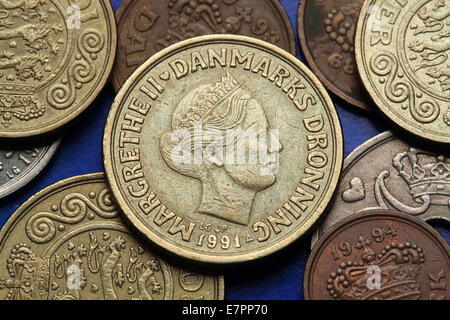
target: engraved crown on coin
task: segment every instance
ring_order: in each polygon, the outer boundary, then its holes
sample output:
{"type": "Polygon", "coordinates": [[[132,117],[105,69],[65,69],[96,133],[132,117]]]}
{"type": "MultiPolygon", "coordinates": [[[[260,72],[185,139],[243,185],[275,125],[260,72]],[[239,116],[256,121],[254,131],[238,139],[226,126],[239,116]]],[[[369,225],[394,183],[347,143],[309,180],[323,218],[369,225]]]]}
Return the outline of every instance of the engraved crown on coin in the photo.
{"type": "Polygon", "coordinates": [[[387,245],[377,254],[371,249],[371,241],[360,236],[356,248],[360,250],[361,257],[361,261],[352,261],[341,263],[336,271],[330,274],[327,284],[327,289],[329,293],[333,298],[348,299],[369,300],[388,299],[392,300],[403,299],[417,299],[421,296],[420,286],[417,280],[420,270],[420,266],[425,260],[423,250],[418,245],[408,242],[403,243],[393,242],[387,245]],[[381,272],[380,277],[380,284],[379,288],[368,288],[369,277],[373,274],[367,272],[370,266],[378,266],[381,272]]]}
{"type": "Polygon", "coordinates": [[[431,204],[442,205],[449,205],[450,195],[450,165],[446,162],[446,158],[442,155],[436,156],[424,152],[414,148],[410,148],[410,150],[398,154],[393,160],[393,164],[399,174],[409,186],[411,194],[416,201],[425,196],[430,197],[431,204]],[[408,160],[410,166],[405,166],[404,158],[408,160]]]}
{"type": "Polygon", "coordinates": [[[195,105],[191,106],[190,110],[186,114],[181,120],[180,126],[186,128],[193,127],[196,123],[200,123],[238,89],[240,88],[240,84],[238,82],[228,71],[226,75],[220,82],[217,82],[209,86],[202,92],[195,105]]]}

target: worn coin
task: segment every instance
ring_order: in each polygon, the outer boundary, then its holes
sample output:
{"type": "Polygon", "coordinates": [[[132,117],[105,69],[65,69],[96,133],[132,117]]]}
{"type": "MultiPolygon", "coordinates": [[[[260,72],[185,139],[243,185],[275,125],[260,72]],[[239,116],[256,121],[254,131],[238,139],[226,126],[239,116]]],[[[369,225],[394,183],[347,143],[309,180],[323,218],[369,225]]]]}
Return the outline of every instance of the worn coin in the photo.
{"type": "Polygon", "coordinates": [[[107,176],[119,205],[133,225],[155,243],[174,253],[189,259],[213,263],[226,263],[252,260],[272,253],[284,247],[305,233],[321,215],[330,199],[338,181],[343,157],[343,144],[340,123],[334,107],[326,91],[314,75],[296,58],[275,46],[254,38],[230,35],[211,35],[183,41],[156,54],[135,72],[120,91],[107,118],[104,141],[104,159],[107,176]]]}
{"type": "Polygon", "coordinates": [[[28,137],[52,131],[71,121],[90,105],[102,89],[107,81],[114,61],[117,37],[113,10],[109,1],[77,0],[17,1],[0,0],[0,7],[0,88],[0,137],[28,137]]]}
{"type": "Polygon", "coordinates": [[[450,16],[450,2],[442,0],[390,1],[380,0],[369,0],[364,3],[358,23],[355,44],[357,63],[363,83],[379,108],[398,125],[406,130],[423,138],[442,143],[450,143],[450,84],[449,80],[450,38],[449,32],[450,16]]]}
{"type": "Polygon", "coordinates": [[[111,196],[103,174],[92,174],[70,178],[59,182],[41,191],[24,203],[12,216],[0,232],[0,299],[43,300],[49,299],[58,300],[109,300],[126,299],[139,300],[180,299],[223,299],[224,293],[223,277],[209,276],[178,268],[164,261],[138,240],[123,222],[111,196]]]}
{"type": "Polygon", "coordinates": [[[349,103],[360,108],[370,110],[365,92],[362,87],[355,61],[354,44],[356,26],[363,0],[302,0],[299,5],[298,16],[298,34],[305,57],[311,68],[328,89],[349,103]]]}
{"type": "Polygon", "coordinates": [[[279,0],[198,0],[194,1],[176,0],[124,0],[116,13],[118,24],[118,48],[117,59],[113,69],[112,80],[114,88],[117,92],[129,76],[152,55],[174,43],[197,36],[212,34],[236,34],[250,36],[272,43],[286,50],[295,55],[296,51],[295,36],[289,18],[279,0]]]}
{"type": "Polygon", "coordinates": [[[18,149],[16,146],[6,145],[2,145],[2,149],[8,148],[8,150],[0,150],[0,199],[8,195],[22,187],[36,177],[47,164],[54,154],[61,140],[57,140],[51,144],[45,145],[28,145],[25,149],[22,144],[18,149]]]}
{"type": "Polygon", "coordinates": [[[369,140],[355,150],[345,159],[343,173],[334,198],[328,209],[328,213],[317,229],[312,239],[312,246],[333,225],[342,219],[357,212],[375,209],[392,209],[426,220],[442,219],[450,221],[450,191],[447,186],[449,184],[450,162],[449,155],[439,154],[413,145],[395,136],[390,132],[385,132],[369,140]]]}
{"type": "Polygon", "coordinates": [[[450,249],[445,240],[431,227],[419,219],[405,214],[384,210],[376,210],[365,213],[354,215],[341,221],[322,237],[314,248],[306,266],[304,280],[304,299],[319,300],[409,300],[415,299],[426,300],[448,300],[450,296],[449,288],[450,284],[450,249]]]}
{"type": "Polygon", "coordinates": [[[385,132],[369,140],[355,150],[345,159],[343,172],[334,198],[327,211],[327,215],[312,237],[312,246],[333,225],[342,219],[357,212],[373,209],[391,209],[415,216],[423,220],[443,219],[450,222],[450,154],[441,154],[416,146],[409,141],[405,141],[395,136],[390,132],[385,132]]]}

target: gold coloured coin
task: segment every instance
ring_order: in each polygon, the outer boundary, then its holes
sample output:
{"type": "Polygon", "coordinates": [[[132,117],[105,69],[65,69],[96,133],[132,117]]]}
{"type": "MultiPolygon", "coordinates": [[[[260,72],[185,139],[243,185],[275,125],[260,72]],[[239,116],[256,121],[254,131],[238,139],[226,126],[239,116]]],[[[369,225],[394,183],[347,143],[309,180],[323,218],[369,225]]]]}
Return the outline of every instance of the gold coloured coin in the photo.
{"type": "Polygon", "coordinates": [[[338,181],[343,159],[343,143],[339,119],[330,98],[316,77],[296,58],[283,50],[262,41],[244,36],[215,35],[195,38],[174,45],[153,56],[133,74],[119,92],[108,116],[104,135],[104,159],[107,176],[118,204],[132,224],[153,242],[175,254],[189,259],[212,263],[229,263],[253,260],[277,251],[305,234],[322,213],[330,199],[338,181]]]}
{"type": "Polygon", "coordinates": [[[124,224],[113,201],[103,173],[98,173],[69,178],[59,182],[41,191],[24,203],[7,222],[0,232],[0,298],[12,300],[105,300],[130,299],[134,300],[187,299],[224,299],[224,286],[223,277],[205,275],[179,268],[167,263],[142,244],[124,224]]]}
{"type": "Polygon", "coordinates": [[[106,0],[81,0],[11,1],[1,0],[0,5],[1,9],[0,18],[0,89],[0,137],[16,138],[33,136],[49,132],[58,128],[72,120],[88,107],[98,95],[107,81],[114,61],[117,37],[114,14],[110,2],[106,0]]]}
{"type": "Polygon", "coordinates": [[[417,0],[413,1],[383,0],[369,0],[364,3],[358,23],[355,49],[358,66],[362,80],[370,95],[381,110],[398,125],[406,130],[423,138],[442,143],[450,143],[450,69],[449,65],[450,53],[450,35],[449,31],[450,15],[450,2],[442,0],[417,0]]]}

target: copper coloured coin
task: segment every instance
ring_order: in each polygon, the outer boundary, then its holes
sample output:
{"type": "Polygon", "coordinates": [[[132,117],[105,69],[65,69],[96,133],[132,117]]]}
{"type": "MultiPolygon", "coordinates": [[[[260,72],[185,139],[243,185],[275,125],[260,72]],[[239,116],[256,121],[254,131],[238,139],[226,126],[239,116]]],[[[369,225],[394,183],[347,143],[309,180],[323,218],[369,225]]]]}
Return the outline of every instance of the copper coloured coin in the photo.
{"type": "Polygon", "coordinates": [[[193,300],[202,299],[209,300],[224,299],[224,276],[205,274],[170,263],[142,242],[125,224],[112,198],[103,173],[87,174],[62,180],[38,192],[17,209],[0,231],[0,300],[193,300]]]}
{"type": "Polygon", "coordinates": [[[116,14],[118,25],[118,49],[117,58],[113,72],[113,86],[117,92],[129,76],[144,62],[154,54],[174,43],[197,36],[212,34],[233,34],[251,36],[274,44],[295,55],[296,51],[295,36],[289,19],[283,7],[278,0],[197,0],[193,1],[181,0],[123,0],[116,14]]]}
{"type": "Polygon", "coordinates": [[[370,110],[366,96],[359,78],[355,60],[354,43],[356,26],[360,10],[364,0],[301,0],[298,12],[298,33],[303,52],[310,67],[328,89],[349,103],[360,108],[370,110]]]}
{"type": "Polygon", "coordinates": [[[449,299],[450,271],[450,252],[448,244],[434,229],[419,219],[405,214],[386,210],[374,210],[352,216],[341,221],[322,237],[314,248],[309,259],[305,270],[304,287],[305,299],[322,300],[403,300],[409,299],[432,300],[449,299]]]}

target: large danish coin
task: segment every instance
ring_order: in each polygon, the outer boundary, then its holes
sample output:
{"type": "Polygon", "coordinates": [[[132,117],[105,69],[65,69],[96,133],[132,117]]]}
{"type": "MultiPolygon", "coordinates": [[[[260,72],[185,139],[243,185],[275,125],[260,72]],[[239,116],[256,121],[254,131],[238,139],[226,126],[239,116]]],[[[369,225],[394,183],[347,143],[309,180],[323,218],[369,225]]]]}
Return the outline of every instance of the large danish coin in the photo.
{"type": "Polygon", "coordinates": [[[309,65],[322,82],[334,93],[352,105],[363,109],[370,110],[366,92],[363,88],[359,78],[355,60],[354,45],[356,26],[363,0],[333,0],[329,1],[317,0],[302,0],[299,5],[298,16],[298,32],[302,50],[309,65]]]}
{"type": "Polygon", "coordinates": [[[12,193],[25,185],[40,173],[48,163],[54,154],[61,140],[58,140],[48,145],[36,144],[27,144],[26,146],[22,145],[2,144],[2,149],[8,149],[0,151],[0,199],[12,193]]]}
{"type": "Polygon", "coordinates": [[[103,173],[73,177],[59,182],[41,191],[24,203],[7,222],[0,233],[0,257],[2,267],[0,271],[0,298],[13,300],[17,299],[24,300],[115,300],[119,299],[146,300],[173,299],[223,299],[224,295],[223,277],[206,275],[178,268],[166,262],[139,241],[122,221],[118,210],[113,201],[103,173]]]}
{"type": "Polygon", "coordinates": [[[440,143],[450,143],[450,94],[449,75],[450,43],[449,39],[450,5],[449,1],[433,0],[399,1],[365,0],[359,19],[355,44],[357,63],[363,83],[376,104],[391,120],[404,129],[423,138],[440,143]]]}
{"type": "Polygon", "coordinates": [[[440,234],[427,224],[419,219],[405,214],[383,210],[377,210],[359,214],[344,219],[327,232],[319,241],[312,251],[305,270],[304,281],[304,299],[321,300],[410,300],[416,299],[425,300],[448,300],[450,296],[449,288],[450,284],[450,248],[440,234]]]}
{"type": "Polygon", "coordinates": [[[116,30],[114,14],[110,2],[106,0],[51,0],[47,1],[1,1],[2,13],[0,17],[0,24],[5,27],[0,33],[0,137],[29,137],[49,132],[58,128],[75,118],[93,102],[107,81],[113,64],[116,48],[116,30]]]}
{"type": "Polygon", "coordinates": [[[449,154],[439,154],[414,145],[395,136],[389,132],[385,132],[369,140],[355,150],[345,159],[343,173],[334,198],[327,211],[327,215],[312,237],[312,246],[333,225],[342,219],[355,213],[376,208],[381,209],[390,209],[398,211],[426,220],[442,219],[450,222],[450,159],[449,154]]]}
{"type": "Polygon", "coordinates": [[[131,74],[152,55],[174,43],[197,36],[212,34],[234,34],[250,36],[272,43],[295,55],[296,51],[295,35],[289,19],[283,7],[278,0],[197,0],[193,1],[175,0],[123,0],[116,14],[118,25],[118,50],[117,59],[113,69],[113,86],[117,92],[131,74]]]}
{"type": "Polygon", "coordinates": [[[155,243],[174,253],[189,259],[213,263],[227,263],[251,260],[270,254],[284,247],[305,233],[320,216],[331,197],[338,181],[342,164],[343,144],[340,125],[336,111],[326,91],[314,75],[299,61],[288,53],[263,41],[247,37],[230,35],[211,35],[188,40],[172,46],[155,55],[135,72],[120,91],[107,118],[104,141],[104,157],[107,176],[119,205],[133,225],[155,243]]]}

